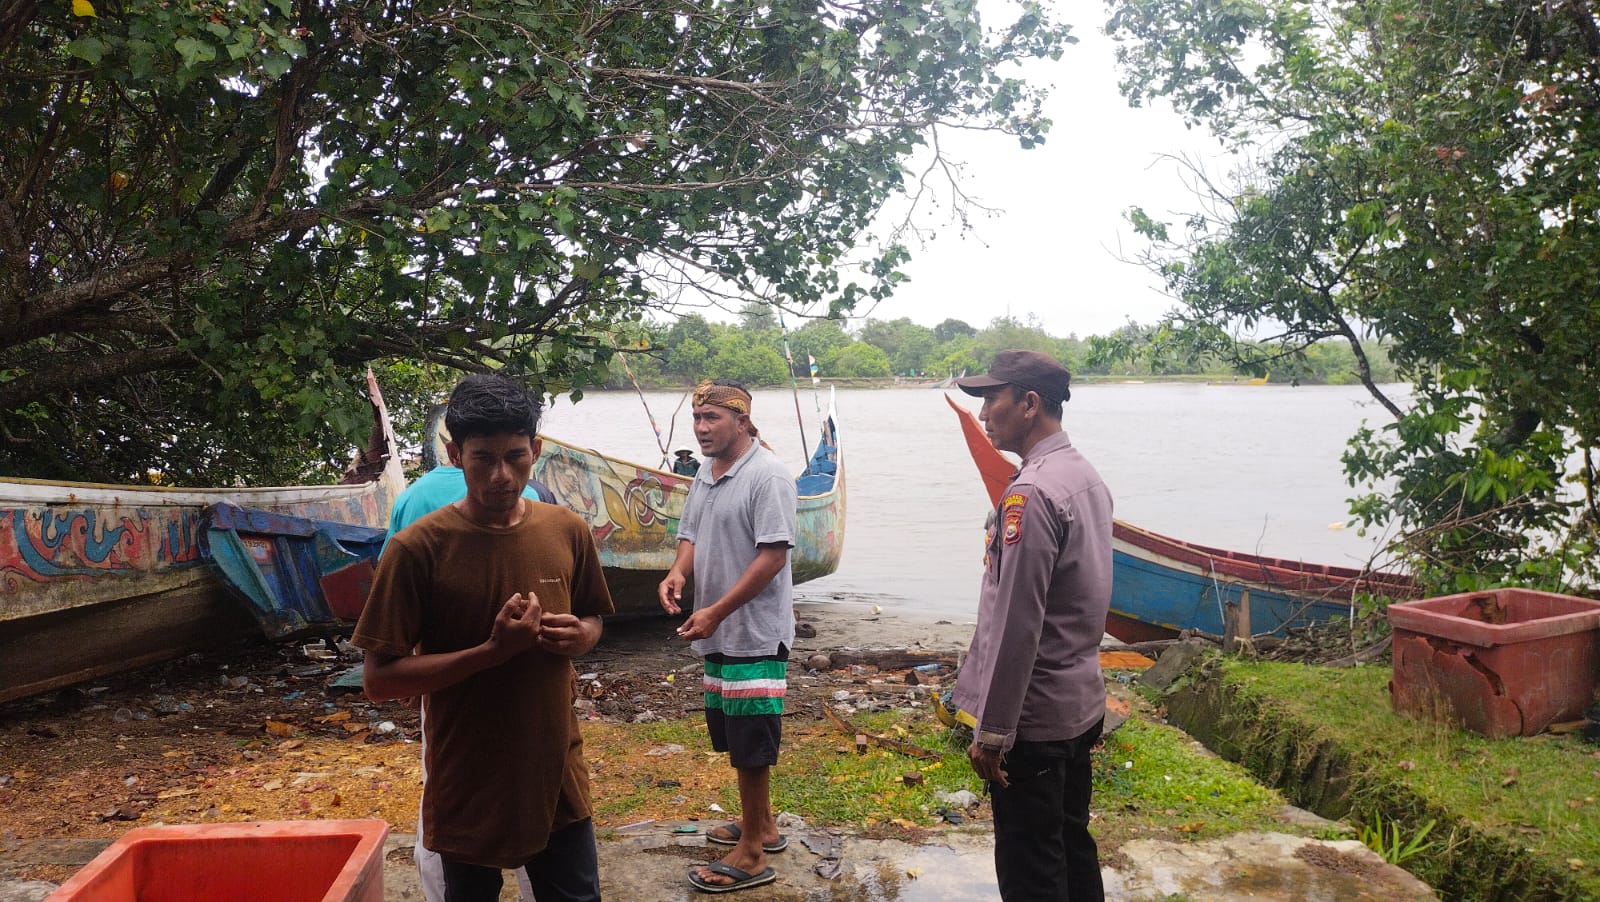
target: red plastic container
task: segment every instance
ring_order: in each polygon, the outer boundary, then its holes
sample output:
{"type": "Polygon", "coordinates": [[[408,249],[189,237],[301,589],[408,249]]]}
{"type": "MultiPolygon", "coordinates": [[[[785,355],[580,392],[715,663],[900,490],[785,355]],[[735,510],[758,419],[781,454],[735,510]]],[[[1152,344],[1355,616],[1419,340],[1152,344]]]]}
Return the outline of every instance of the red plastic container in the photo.
{"type": "Polygon", "coordinates": [[[1455,723],[1488,737],[1538,734],[1553,723],[1581,719],[1583,711],[1592,701],[1600,674],[1600,601],[1565,595],[1519,589],[1501,589],[1392,604],[1387,615],[1393,630],[1391,696],[1395,710],[1413,716],[1455,723]]]}
{"type": "Polygon", "coordinates": [[[85,902],[212,902],[383,902],[382,853],[389,826],[382,820],[289,821],[163,826],[134,829],[122,836],[51,895],[47,901],[78,900],[85,902]]]}

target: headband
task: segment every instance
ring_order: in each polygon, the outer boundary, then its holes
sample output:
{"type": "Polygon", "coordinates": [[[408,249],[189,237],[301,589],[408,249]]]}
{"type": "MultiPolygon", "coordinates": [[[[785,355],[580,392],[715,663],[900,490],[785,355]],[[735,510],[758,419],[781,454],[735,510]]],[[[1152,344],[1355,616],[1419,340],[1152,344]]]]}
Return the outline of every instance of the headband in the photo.
{"type": "MultiPolygon", "coordinates": [[[[752,397],[748,392],[735,386],[719,385],[709,380],[701,382],[695,389],[692,398],[693,406],[713,405],[722,407],[748,417],[750,412],[752,397]]],[[[752,421],[748,421],[748,434],[754,438],[759,439],[759,431],[752,421]]]]}
{"type": "Polygon", "coordinates": [[[749,393],[735,386],[718,385],[708,380],[700,383],[694,391],[692,400],[695,406],[702,406],[707,404],[724,407],[740,414],[749,415],[753,398],[749,393]]]}

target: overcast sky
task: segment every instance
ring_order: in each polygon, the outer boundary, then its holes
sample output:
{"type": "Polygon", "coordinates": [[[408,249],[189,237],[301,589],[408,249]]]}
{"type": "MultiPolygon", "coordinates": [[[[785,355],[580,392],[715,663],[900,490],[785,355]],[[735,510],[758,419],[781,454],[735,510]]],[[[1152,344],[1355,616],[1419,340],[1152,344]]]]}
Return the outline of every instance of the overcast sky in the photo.
{"type": "MultiPolygon", "coordinates": [[[[962,166],[961,188],[993,213],[974,212],[970,231],[951,221],[946,187],[935,205],[924,203],[915,220],[928,240],[908,242],[913,259],[903,270],[911,279],[899,287],[892,298],[873,307],[859,306],[849,326],[859,326],[864,318],[890,320],[905,317],[930,327],[950,317],[980,328],[997,316],[1032,317],[1051,335],[1105,335],[1129,321],[1153,325],[1172,305],[1155,277],[1132,261],[1146,245],[1127,224],[1126,211],[1137,205],[1156,219],[1175,225],[1199,205],[1175,156],[1199,161],[1213,177],[1224,176],[1232,165],[1206,130],[1188,129],[1164,101],[1139,109],[1130,108],[1119,92],[1114,42],[1100,31],[1107,16],[1102,3],[1058,4],[1057,15],[1068,20],[1079,43],[1066,46],[1061,61],[1036,63],[1024,72],[1028,82],[1050,89],[1045,114],[1054,123],[1045,144],[1024,151],[1012,135],[940,130],[940,144],[946,158],[962,166]]],[[[737,319],[737,305],[688,302],[678,309],[726,322],[737,319]]],[[[879,239],[905,218],[906,203],[890,201],[875,229],[879,239]]],[[[986,27],[997,28],[1015,17],[1005,0],[987,0],[986,27]]],[[[913,181],[932,157],[925,154],[908,162],[913,181]]],[[[804,323],[786,321],[791,330],[804,323]]]]}
{"type": "Polygon", "coordinates": [[[1044,146],[1022,151],[1013,137],[995,134],[943,133],[949,154],[968,163],[965,184],[968,192],[1000,211],[993,217],[974,219],[974,229],[964,235],[943,216],[920,220],[942,226],[931,244],[912,248],[913,260],[905,269],[912,280],[869,314],[876,319],[905,317],[930,326],[952,316],[981,328],[997,315],[1035,316],[1055,336],[1105,334],[1129,320],[1153,324],[1171,305],[1155,276],[1117,257],[1133,258],[1144,245],[1127,224],[1124,213],[1135,204],[1168,223],[1197,206],[1176,164],[1161,157],[1175,153],[1208,160],[1208,169],[1225,169],[1216,140],[1200,129],[1188,130],[1166,104],[1132,110],[1118,92],[1114,42],[1100,32],[1106,16],[1100,4],[1059,4],[1058,13],[1069,18],[1079,42],[1067,47],[1060,63],[1042,65],[1029,73],[1030,81],[1051,86],[1047,114],[1054,123],[1044,146]]]}

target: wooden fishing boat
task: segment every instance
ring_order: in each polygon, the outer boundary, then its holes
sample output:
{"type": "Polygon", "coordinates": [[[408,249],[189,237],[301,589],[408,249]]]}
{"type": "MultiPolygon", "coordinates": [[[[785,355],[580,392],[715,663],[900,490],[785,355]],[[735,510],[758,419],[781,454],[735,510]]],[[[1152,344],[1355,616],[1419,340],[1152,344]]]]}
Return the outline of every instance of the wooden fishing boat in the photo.
{"type": "MultiPolygon", "coordinates": [[[[666,470],[630,462],[542,434],[541,449],[532,474],[553,492],[556,502],[578,513],[590,526],[618,615],[661,614],[657,590],[676,556],[677,526],[693,477],[684,477],[666,470]]],[[[791,555],[792,577],[795,585],[828,575],[837,569],[843,549],[846,511],[846,479],[836,411],[832,398],[812,455],[795,480],[798,496],[796,546],[791,555]]],[[[425,449],[424,464],[430,465],[444,459],[443,407],[430,415],[431,446],[425,449]]]]}
{"type": "MultiPolygon", "coordinates": [[[[1221,635],[1228,606],[1236,606],[1243,631],[1251,635],[1282,634],[1287,629],[1349,616],[1363,594],[1401,599],[1418,594],[1409,577],[1389,572],[1313,564],[1219,549],[1174,539],[1118,520],[1113,522],[1113,586],[1106,631],[1126,643],[1171,638],[1186,629],[1221,635]]],[[[996,506],[1016,466],[993,447],[973,414],[947,395],[946,400],[959,416],[966,444],[996,506]]]]}
{"type": "MultiPolygon", "coordinates": [[[[533,475],[551,489],[557,502],[579,513],[590,525],[618,615],[660,614],[657,588],[674,561],[677,549],[677,526],[693,478],[617,459],[545,435],[533,475]]],[[[846,479],[835,413],[831,405],[815,450],[795,482],[798,494],[797,541],[790,560],[795,585],[828,575],[836,571],[843,548],[846,507],[846,479]]]]}
{"type": "Polygon", "coordinates": [[[201,517],[200,552],[232,595],[243,604],[268,638],[282,638],[334,628],[357,620],[371,590],[375,565],[387,534],[385,527],[358,525],[287,515],[225,503],[208,506],[201,517]]]}
{"type": "Polygon", "coordinates": [[[1227,606],[1235,606],[1241,618],[1240,633],[1282,635],[1287,629],[1350,617],[1364,595],[1402,599],[1416,597],[1417,591],[1409,577],[1389,572],[1315,564],[1218,549],[1179,540],[1114,520],[1112,602],[1105,630],[1125,643],[1170,638],[1187,628],[1217,635],[1223,634],[1227,606]]]}
{"type": "Polygon", "coordinates": [[[375,380],[368,374],[375,424],[368,447],[356,455],[342,485],[190,489],[0,479],[0,702],[164,660],[258,632],[242,606],[228,597],[200,554],[201,518],[206,506],[224,501],[270,512],[363,526],[385,526],[392,502],[405,485],[393,430],[375,380]]]}

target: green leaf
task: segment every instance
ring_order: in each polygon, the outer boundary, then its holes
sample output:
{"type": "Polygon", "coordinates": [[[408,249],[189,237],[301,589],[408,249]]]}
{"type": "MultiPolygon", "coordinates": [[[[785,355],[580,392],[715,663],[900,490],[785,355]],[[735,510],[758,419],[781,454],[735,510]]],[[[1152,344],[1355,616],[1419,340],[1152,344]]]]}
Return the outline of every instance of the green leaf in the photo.
{"type": "Polygon", "coordinates": [[[289,71],[293,64],[293,60],[289,56],[278,54],[269,54],[262,60],[261,67],[264,73],[273,80],[279,78],[289,71]]]}
{"type": "Polygon", "coordinates": [[[93,65],[98,65],[103,58],[106,48],[105,42],[95,35],[85,35],[71,41],[67,46],[68,53],[93,65]]]}
{"type": "Polygon", "coordinates": [[[185,67],[193,68],[204,62],[209,62],[215,59],[216,53],[215,47],[209,43],[192,37],[181,37],[174,41],[173,46],[183,59],[185,67]]]}

